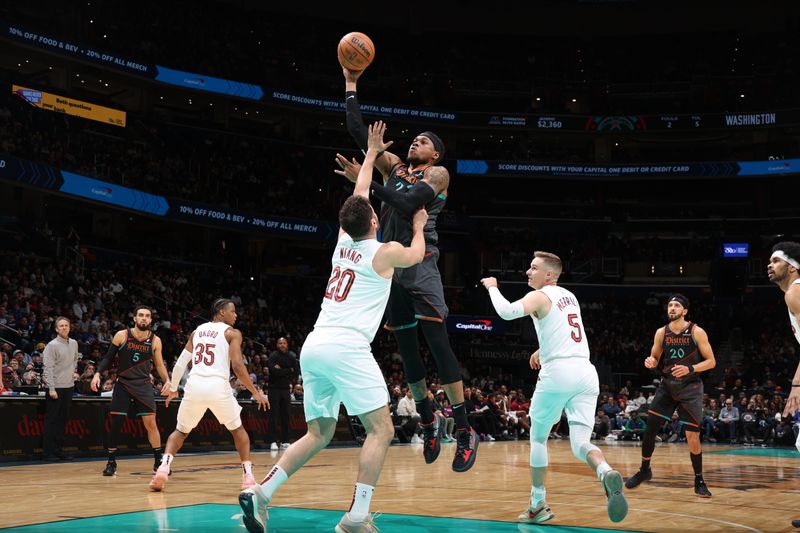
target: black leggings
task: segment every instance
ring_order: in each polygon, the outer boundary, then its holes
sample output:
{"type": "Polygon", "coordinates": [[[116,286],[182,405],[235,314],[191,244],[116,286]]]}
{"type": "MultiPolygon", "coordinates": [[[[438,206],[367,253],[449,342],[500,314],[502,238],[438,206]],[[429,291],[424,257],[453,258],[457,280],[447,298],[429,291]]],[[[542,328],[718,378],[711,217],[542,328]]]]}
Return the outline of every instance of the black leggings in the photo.
{"type": "MultiPolygon", "coordinates": [[[[439,322],[420,320],[419,325],[435,360],[439,376],[443,384],[455,383],[462,380],[458,362],[450,345],[445,324],[439,322]]],[[[419,344],[417,326],[393,331],[403,362],[408,383],[415,383],[425,379],[427,372],[419,351],[419,344]]]]}

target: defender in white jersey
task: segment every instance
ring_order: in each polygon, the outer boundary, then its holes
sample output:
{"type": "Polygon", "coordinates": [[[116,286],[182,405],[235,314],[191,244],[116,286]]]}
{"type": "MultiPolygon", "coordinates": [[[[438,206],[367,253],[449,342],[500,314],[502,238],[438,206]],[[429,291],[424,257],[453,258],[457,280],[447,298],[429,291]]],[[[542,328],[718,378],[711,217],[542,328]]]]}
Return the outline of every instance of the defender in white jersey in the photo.
{"type": "Polygon", "coordinates": [[[530,459],[532,484],[531,497],[528,509],[517,518],[520,523],[540,524],[554,517],[545,500],[546,493],[544,483],[548,466],[547,439],[552,427],[565,410],[570,426],[570,440],[573,453],[580,460],[587,463],[596,472],[606,493],[608,515],[611,521],[618,522],[627,516],[628,504],[622,492],[623,481],[621,474],[609,466],[600,450],[590,442],[599,391],[598,376],[590,360],[589,348],[577,298],[569,291],[556,285],[563,267],[560,258],[554,254],[536,251],[527,273],[528,285],[535,290],[511,304],[500,294],[495,277],[480,280],[488,290],[495,309],[502,319],[509,320],[531,315],[536,329],[540,348],[530,356],[531,369],[540,369],[538,382],[533,395],[530,408],[531,428],[531,452],[530,459]]]}
{"type": "MultiPolygon", "coordinates": [[[[788,310],[791,328],[796,339],[800,344],[800,243],[789,241],[785,241],[776,244],[773,248],[771,257],[767,268],[769,280],[777,285],[785,294],[785,301],[788,310]]],[[[785,409],[783,413],[783,417],[792,416],[800,409],[800,363],[799,363],[792,380],[791,392],[787,398],[785,409]]],[[[800,519],[792,521],[792,525],[796,528],[800,528],[800,519]]],[[[800,452],[800,434],[796,441],[796,447],[800,452]]]]}
{"type": "Polygon", "coordinates": [[[188,435],[204,416],[206,410],[210,409],[219,422],[231,432],[242,466],[242,490],[255,484],[250,457],[250,440],[240,418],[241,407],[233,395],[229,380],[231,367],[239,380],[251,393],[259,408],[265,410],[269,408],[269,400],[255,388],[244,363],[241,349],[242,333],[233,328],[237,318],[234,301],[222,298],[215,301],[212,306],[213,321],[202,324],[191,333],[183,351],[173,367],[172,380],[165,406],[178,395],[178,386],[189,363],[192,362],[192,369],[184,387],[184,396],[178,409],[176,429],[168,439],[161,464],[150,483],[150,490],[161,491],[166,484],[174,456],[179,451],[188,435]]]}
{"type": "Polygon", "coordinates": [[[376,239],[378,219],[369,201],[369,188],[376,156],[392,144],[383,142],[384,124],[379,122],[369,127],[368,150],[357,179],[353,196],[346,200],[339,214],[341,228],[333,254],[331,276],[326,286],[318,319],[302,348],[300,362],[304,383],[304,407],[308,428],[307,434],[291,445],[261,483],[243,491],[239,497],[244,523],[250,533],[260,533],[266,530],[268,516],[267,507],[275,490],[312,457],[327,446],[334,434],[341,402],[351,416],[359,416],[368,434],[360,452],[358,475],[350,509],[336,527],[336,531],[351,533],[376,530],[369,513],[369,504],[394,432],[388,407],[389,397],[385,380],[371,352],[370,345],[379,326],[388,300],[394,268],[407,268],[422,261],[425,253],[423,230],[428,215],[423,208],[413,216],[413,235],[411,245],[407,248],[396,242],[381,243],[376,239]]]}

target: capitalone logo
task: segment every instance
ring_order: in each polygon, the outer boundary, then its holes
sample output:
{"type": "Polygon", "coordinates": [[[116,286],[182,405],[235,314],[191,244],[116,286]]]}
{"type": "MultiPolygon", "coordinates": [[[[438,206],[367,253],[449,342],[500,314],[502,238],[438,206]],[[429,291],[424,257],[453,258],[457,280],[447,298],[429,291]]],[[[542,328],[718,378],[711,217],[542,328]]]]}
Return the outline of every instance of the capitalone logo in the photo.
{"type": "Polygon", "coordinates": [[[491,320],[472,320],[465,322],[460,322],[456,323],[456,329],[471,330],[488,331],[492,331],[494,328],[492,324],[491,320]]]}
{"type": "Polygon", "coordinates": [[[106,197],[111,197],[112,195],[113,189],[109,187],[96,187],[91,189],[91,192],[96,195],[106,197]]]}
{"type": "Polygon", "coordinates": [[[186,78],[185,77],[184,82],[191,85],[195,85],[202,86],[205,84],[205,80],[203,78],[197,77],[195,78],[186,78]]]}

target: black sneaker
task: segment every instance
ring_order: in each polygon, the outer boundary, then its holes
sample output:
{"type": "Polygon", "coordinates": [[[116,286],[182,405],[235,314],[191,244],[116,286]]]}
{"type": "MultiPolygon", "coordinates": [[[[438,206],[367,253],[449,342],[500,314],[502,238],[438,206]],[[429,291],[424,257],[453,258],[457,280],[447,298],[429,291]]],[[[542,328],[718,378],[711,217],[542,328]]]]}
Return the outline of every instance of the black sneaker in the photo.
{"type": "Polygon", "coordinates": [[[800,519],[796,520],[793,520],[792,522],[792,526],[796,528],[800,528],[800,519]]]}
{"type": "Polygon", "coordinates": [[[649,467],[646,471],[641,469],[638,471],[631,477],[626,480],[625,485],[627,489],[632,489],[638,486],[643,482],[648,481],[652,479],[652,471],[649,467]]]}
{"type": "Polygon", "coordinates": [[[460,429],[456,431],[456,438],[457,446],[452,465],[452,469],[457,472],[464,472],[470,469],[475,462],[479,439],[478,435],[473,428],[467,429],[460,429]]]}
{"type": "Polygon", "coordinates": [[[109,459],[105,468],[102,472],[103,476],[113,476],[115,473],[117,468],[117,464],[115,460],[111,459],[109,459]]]}
{"type": "Polygon", "coordinates": [[[694,490],[696,495],[703,498],[711,498],[712,494],[707,487],[706,483],[702,477],[695,480],[695,486],[694,490]]]}
{"type": "Polygon", "coordinates": [[[419,424],[422,429],[423,443],[423,453],[426,464],[432,464],[439,456],[441,449],[440,445],[441,443],[438,417],[434,416],[434,420],[428,424],[419,424]]]}

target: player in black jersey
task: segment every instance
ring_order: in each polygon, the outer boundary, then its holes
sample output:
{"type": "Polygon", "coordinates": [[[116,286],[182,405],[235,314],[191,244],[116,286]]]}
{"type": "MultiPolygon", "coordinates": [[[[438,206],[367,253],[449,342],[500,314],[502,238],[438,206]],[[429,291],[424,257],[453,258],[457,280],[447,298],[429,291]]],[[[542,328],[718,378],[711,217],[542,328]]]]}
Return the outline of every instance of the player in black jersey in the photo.
{"type": "MultiPolygon", "coordinates": [[[[414,212],[423,206],[428,212],[428,221],[424,229],[426,252],[423,262],[407,269],[395,269],[387,311],[386,329],[393,331],[403,362],[408,382],[421,418],[424,440],[423,456],[428,464],[434,462],[440,453],[439,420],[434,414],[434,405],[427,395],[426,370],[419,351],[418,325],[434,358],[445,391],[453,406],[457,445],[452,467],[457,472],[467,471],[474,463],[479,440],[476,432],[470,427],[464,405],[463,384],[458,362],[450,345],[445,323],[448,312],[437,264],[439,256],[436,220],[446,202],[450,178],[447,169],[440,165],[445,153],[444,145],[439,137],[431,131],[425,131],[414,138],[406,156],[406,162],[393,153],[384,152],[375,160],[375,166],[383,176],[383,183],[372,181],[371,190],[382,201],[380,220],[382,242],[397,241],[406,246],[410,245],[412,234],[411,220],[414,212]]],[[[347,128],[363,151],[367,150],[367,128],[363,122],[356,94],[356,82],[361,73],[343,68],[346,84],[347,128]]],[[[337,153],[338,173],[355,182],[361,165],[337,153]]]]}
{"type": "Polygon", "coordinates": [[[98,391],[102,372],[108,369],[116,355],[119,359],[116,382],[113,391],[111,405],[111,424],[107,439],[108,461],[102,475],[107,476],[114,475],[117,467],[116,460],[117,445],[121,428],[129,411],[142,418],[154,456],[154,471],[159,467],[163,450],[155,416],[156,412],[155,397],[151,375],[153,365],[164,383],[161,394],[165,394],[170,385],[168,372],[163,361],[161,339],[150,330],[152,322],[152,311],[149,307],[141,305],[134,309],[134,328],[118,331],[113,338],[106,355],[97,367],[91,386],[93,391],[98,391]]]}
{"type": "Polygon", "coordinates": [[[650,461],[655,448],[656,436],[665,419],[669,421],[676,407],[680,422],[684,427],[695,477],[695,493],[701,497],[712,497],[702,476],[702,452],[700,440],[704,389],[699,373],[713,369],[716,364],[713,352],[706,332],[696,324],[686,320],[689,304],[688,299],[679,293],[670,298],[667,308],[669,323],[656,331],[650,357],[645,358],[645,366],[649,369],[658,368],[662,375],[660,384],[648,411],[647,428],[642,441],[642,463],[639,471],[626,481],[626,488],[631,489],[652,478],[650,461]]]}

